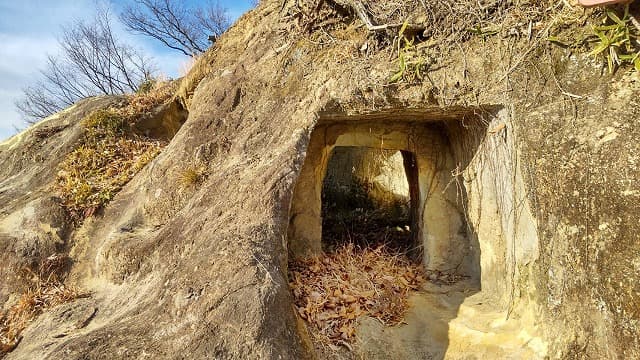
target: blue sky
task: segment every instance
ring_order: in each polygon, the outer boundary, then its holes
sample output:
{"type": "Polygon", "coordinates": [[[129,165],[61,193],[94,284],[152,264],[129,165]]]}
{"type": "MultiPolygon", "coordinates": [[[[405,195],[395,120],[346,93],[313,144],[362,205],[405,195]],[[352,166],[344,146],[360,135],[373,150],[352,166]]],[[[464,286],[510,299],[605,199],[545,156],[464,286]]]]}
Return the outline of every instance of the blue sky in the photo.
{"type": "MultiPolygon", "coordinates": [[[[60,28],[76,19],[91,18],[96,6],[96,0],[0,0],[0,142],[16,133],[15,128],[24,128],[25,124],[16,111],[14,101],[21,96],[21,90],[38,79],[38,70],[44,66],[48,55],[55,55],[58,51],[57,38],[60,32],[60,28]]],[[[125,40],[153,58],[160,71],[170,77],[176,77],[181,66],[187,59],[175,51],[168,49],[146,37],[130,34],[119,28],[116,32],[125,40]]],[[[234,21],[251,7],[249,0],[234,1],[230,0],[220,0],[221,4],[227,8],[234,21]]],[[[119,13],[126,1],[112,0],[108,2],[114,13],[119,13]]],[[[197,3],[197,0],[193,0],[188,2],[197,3]]]]}

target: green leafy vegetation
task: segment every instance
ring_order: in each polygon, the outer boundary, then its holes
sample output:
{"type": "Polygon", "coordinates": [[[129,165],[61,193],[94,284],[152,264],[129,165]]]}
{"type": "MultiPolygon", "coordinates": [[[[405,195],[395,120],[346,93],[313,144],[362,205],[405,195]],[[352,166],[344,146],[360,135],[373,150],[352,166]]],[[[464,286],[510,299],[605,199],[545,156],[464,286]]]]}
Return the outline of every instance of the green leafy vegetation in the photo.
{"type": "Polygon", "coordinates": [[[398,67],[396,72],[389,78],[389,83],[395,83],[403,80],[407,82],[412,82],[418,80],[423,80],[426,75],[430,62],[422,53],[421,49],[417,46],[415,36],[411,36],[407,37],[406,32],[409,23],[405,21],[398,34],[398,55],[397,59],[398,67]]]}
{"type": "Polygon", "coordinates": [[[633,65],[636,70],[640,72],[640,49],[638,45],[640,38],[639,31],[631,22],[629,11],[629,5],[626,5],[623,16],[619,17],[612,8],[607,8],[601,26],[592,26],[592,34],[589,42],[593,45],[590,55],[604,58],[607,64],[610,73],[614,72],[618,66],[625,65],[633,65]]]}
{"type": "Polygon", "coordinates": [[[553,44],[576,51],[582,51],[589,50],[589,55],[603,60],[606,64],[610,74],[616,71],[619,67],[630,66],[640,72],[640,28],[633,23],[629,8],[627,4],[621,17],[614,8],[606,8],[596,13],[602,15],[597,24],[585,27],[580,31],[576,30],[559,35],[548,36],[547,40],[553,44]]]}

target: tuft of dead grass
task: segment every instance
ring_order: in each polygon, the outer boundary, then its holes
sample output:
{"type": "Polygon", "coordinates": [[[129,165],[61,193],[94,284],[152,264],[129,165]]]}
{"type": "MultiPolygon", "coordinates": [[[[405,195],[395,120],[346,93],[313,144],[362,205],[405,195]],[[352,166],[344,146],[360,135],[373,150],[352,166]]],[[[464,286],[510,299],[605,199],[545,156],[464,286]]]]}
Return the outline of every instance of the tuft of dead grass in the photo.
{"type": "Polygon", "coordinates": [[[421,266],[410,261],[407,256],[383,244],[375,247],[360,247],[350,242],[336,248],[334,252],[316,258],[294,261],[289,264],[289,274],[290,284],[298,314],[305,320],[317,341],[331,345],[348,344],[354,340],[357,317],[370,315],[389,327],[401,323],[408,307],[407,300],[411,292],[419,289],[425,280],[421,266]]]}
{"type": "Polygon", "coordinates": [[[149,91],[127,95],[127,105],[123,108],[118,110],[121,116],[131,123],[135,122],[142,114],[148,113],[158,106],[168,101],[175,93],[177,89],[177,83],[172,81],[168,82],[163,82],[159,81],[154,83],[153,87],[149,91]]]}
{"type": "Polygon", "coordinates": [[[550,14],[558,12],[558,8],[565,7],[564,1],[554,0],[522,1],[515,3],[506,1],[494,0],[481,1],[473,0],[444,0],[440,1],[408,0],[373,1],[347,0],[331,0],[326,3],[335,7],[351,9],[350,14],[359,9],[362,14],[367,16],[372,25],[381,27],[391,35],[395,35],[404,22],[408,22],[414,34],[423,39],[428,39],[438,42],[445,42],[447,46],[467,40],[479,29],[485,29],[493,34],[501,33],[508,36],[526,34],[529,23],[536,23],[548,19],[550,14]]]}
{"type": "Polygon", "coordinates": [[[92,215],[100,208],[111,200],[120,189],[134,177],[137,172],[158,155],[163,146],[160,142],[138,137],[130,138],[110,138],[93,143],[86,143],[68,155],[59,166],[54,187],[61,201],[62,206],[69,212],[74,220],[78,221],[92,215]]]}
{"type": "Polygon", "coordinates": [[[193,187],[198,185],[203,182],[206,176],[206,171],[204,167],[190,166],[180,171],[178,175],[178,179],[179,185],[183,188],[188,188],[193,187]]]}
{"type": "Polygon", "coordinates": [[[86,128],[89,137],[95,138],[112,137],[120,135],[125,131],[125,122],[123,117],[113,109],[102,109],[92,113],[82,120],[82,125],[86,128]]]}
{"type": "Polygon", "coordinates": [[[18,302],[5,312],[0,312],[0,359],[13,350],[21,340],[20,334],[34,319],[48,309],[71,301],[83,296],[78,289],[65,285],[61,279],[69,260],[64,254],[54,254],[41,263],[37,271],[27,269],[28,274],[32,275],[32,285],[23,293],[18,302]]]}
{"type": "Polygon", "coordinates": [[[127,105],[121,108],[114,108],[99,110],[87,116],[81,123],[86,130],[82,145],[69,154],[58,167],[54,190],[61,200],[61,204],[76,223],[92,215],[112,199],[120,190],[127,183],[148,163],[156,157],[166,145],[166,143],[136,134],[131,130],[136,120],[168,100],[175,91],[175,83],[157,83],[151,90],[127,96],[127,105]]]}

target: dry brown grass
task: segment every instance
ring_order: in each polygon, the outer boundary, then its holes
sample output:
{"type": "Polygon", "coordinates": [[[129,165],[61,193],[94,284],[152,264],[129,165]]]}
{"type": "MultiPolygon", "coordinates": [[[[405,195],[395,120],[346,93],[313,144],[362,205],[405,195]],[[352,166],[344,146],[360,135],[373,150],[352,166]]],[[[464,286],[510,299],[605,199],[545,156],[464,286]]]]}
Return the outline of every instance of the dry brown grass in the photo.
{"type": "MultiPolygon", "coordinates": [[[[403,22],[408,21],[417,32],[419,28],[420,37],[438,42],[446,42],[448,46],[467,39],[475,33],[472,29],[490,31],[495,34],[500,33],[511,36],[516,35],[520,36],[525,35],[530,22],[534,24],[549,20],[551,16],[557,14],[565,8],[575,8],[566,1],[556,0],[522,1],[516,3],[496,0],[479,1],[475,0],[447,0],[437,1],[415,0],[365,1],[347,0],[331,0],[326,3],[330,6],[334,4],[348,7],[352,10],[362,6],[373,25],[395,25],[386,30],[392,36],[396,34],[399,27],[403,22]]],[[[580,7],[575,7],[576,11],[580,11],[580,7]]]]}
{"type": "Polygon", "coordinates": [[[59,165],[54,189],[64,207],[75,222],[80,222],[87,217],[92,215],[107,203],[148,163],[158,155],[166,143],[135,134],[131,129],[136,120],[142,115],[151,111],[168,100],[175,91],[175,83],[158,83],[149,91],[128,96],[128,103],[123,108],[99,110],[86,117],[82,123],[86,131],[83,144],[68,155],[59,165]]]}
{"type": "Polygon", "coordinates": [[[144,92],[127,95],[127,105],[123,108],[118,110],[121,116],[130,122],[134,122],[141,115],[149,112],[159,105],[164,103],[169,100],[176,91],[177,87],[177,82],[159,82],[161,81],[155,83],[151,90],[144,92]]]}
{"type": "Polygon", "coordinates": [[[158,154],[164,145],[160,142],[135,136],[103,139],[99,141],[86,143],[68,155],[59,166],[54,188],[60,199],[63,206],[70,214],[74,220],[79,221],[94,214],[97,210],[110,201],[120,189],[134,177],[136,173],[140,170],[158,154]]]}
{"type": "Polygon", "coordinates": [[[32,277],[32,285],[25,291],[17,302],[5,312],[0,312],[0,359],[15,348],[20,343],[22,331],[38,316],[48,309],[61,304],[66,303],[83,296],[77,289],[65,285],[62,281],[62,276],[68,263],[68,259],[65,255],[55,254],[44,260],[36,271],[26,270],[32,277]]]}
{"type": "Polygon", "coordinates": [[[191,70],[199,60],[200,56],[192,56],[187,59],[183,61],[180,63],[178,73],[180,77],[184,77],[188,75],[191,70]]]}
{"type": "Polygon", "coordinates": [[[394,251],[384,245],[360,248],[351,243],[339,247],[333,252],[317,258],[289,263],[290,285],[299,315],[305,320],[316,339],[326,344],[347,344],[354,340],[356,320],[359,316],[371,316],[390,326],[400,323],[407,310],[407,300],[410,293],[419,289],[425,280],[421,266],[410,261],[406,255],[394,251]]]}
{"type": "Polygon", "coordinates": [[[189,166],[180,171],[177,178],[179,185],[183,188],[188,188],[196,186],[203,182],[206,176],[206,169],[203,167],[189,166]]]}

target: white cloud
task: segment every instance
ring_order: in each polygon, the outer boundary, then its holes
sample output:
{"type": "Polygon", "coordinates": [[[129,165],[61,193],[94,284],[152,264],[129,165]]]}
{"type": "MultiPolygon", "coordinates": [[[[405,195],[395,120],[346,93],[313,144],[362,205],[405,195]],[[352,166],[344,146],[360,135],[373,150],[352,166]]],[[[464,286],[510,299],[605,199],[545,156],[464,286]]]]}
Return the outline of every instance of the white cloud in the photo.
{"type": "Polygon", "coordinates": [[[16,128],[24,128],[25,126],[22,121],[15,121],[20,118],[19,114],[15,111],[14,100],[21,95],[19,90],[0,89],[0,141],[16,133],[16,128]],[[8,119],[14,119],[10,121],[4,121],[8,119]]]}
{"type": "MultiPolygon", "coordinates": [[[[1,76],[16,75],[22,76],[29,73],[36,73],[38,68],[41,68],[45,63],[47,58],[47,54],[55,54],[58,50],[58,44],[55,38],[39,38],[27,36],[19,36],[4,34],[0,33],[0,67],[0,72],[1,76]]],[[[3,80],[0,84],[0,89],[6,85],[3,80]]]]}

